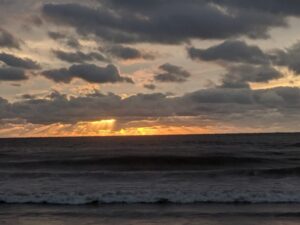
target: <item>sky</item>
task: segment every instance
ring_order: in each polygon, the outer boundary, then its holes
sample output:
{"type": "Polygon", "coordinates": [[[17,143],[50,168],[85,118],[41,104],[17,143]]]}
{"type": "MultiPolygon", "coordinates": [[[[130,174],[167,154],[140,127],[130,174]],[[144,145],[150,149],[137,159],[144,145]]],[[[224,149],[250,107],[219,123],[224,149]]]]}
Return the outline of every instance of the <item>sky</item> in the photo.
{"type": "Polygon", "coordinates": [[[254,0],[250,1],[232,0],[88,0],[0,0],[0,137],[88,136],[182,134],[226,133],[287,132],[300,132],[300,20],[300,2],[292,0],[254,0]]]}

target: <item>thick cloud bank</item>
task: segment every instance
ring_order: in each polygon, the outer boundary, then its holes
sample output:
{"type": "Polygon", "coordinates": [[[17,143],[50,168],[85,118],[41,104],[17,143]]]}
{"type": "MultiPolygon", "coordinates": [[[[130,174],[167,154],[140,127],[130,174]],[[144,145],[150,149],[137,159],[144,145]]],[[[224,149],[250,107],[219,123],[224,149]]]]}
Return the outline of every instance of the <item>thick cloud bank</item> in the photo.
{"type": "Polygon", "coordinates": [[[75,123],[78,121],[91,121],[109,118],[115,118],[119,120],[136,121],[146,120],[147,118],[192,117],[200,117],[203,121],[207,120],[233,124],[237,122],[241,123],[250,124],[255,120],[257,124],[264,124],[270,121],[279,124],[278,118],[287,118],[281,122],[293,124],[295,117],[299,119],[300,101],[300,88],[279,87],[271,89],[261,90],[217,88],[200,90],[195,92],[189,93],[179,97],[172,97],[161,93],[149,94],[139,94],[124,98],[114,94],[102,94],[98,92],[84,96],[72,97],[68,97],[57,92],[53,93],[46,98],[42,99],[31,97],[12,103],[2,98],[0,100],[0,120],[17,118],[23,119],[31,123],[38,124],[65,123],[75,123]]]}
{"type": "Polygon", "coordinates": [[[294,8],[294,1],[289,5],[282,1],[277,1],[274,8],[269,8],[267,3],[263,4],[258,1],[251,1],[251,7],[250,11],[247,4],[241,4],[236,1],[200,0],[191,0],[183,1],[175,0],[167,1],[163,0],[147,1],[138,1],[134,0],[124,1],[115,0],[111,1],[99,1],[99,7],[92,7],[74,3],[66,4],[45,4],[42,9],[45,17],[57,24],[67,25],[75,28],[81,35],[92,34],[98,36],[104,40],[116,43],[131,43],[144,42],[175,43],[186,42],[192,39],[223,39],[241,36],[247,36],[251,38],[267,38],[269,29],[273,27],[286,26],[286,17],[290,15],[299,15],[298,2],[294,8]]]}

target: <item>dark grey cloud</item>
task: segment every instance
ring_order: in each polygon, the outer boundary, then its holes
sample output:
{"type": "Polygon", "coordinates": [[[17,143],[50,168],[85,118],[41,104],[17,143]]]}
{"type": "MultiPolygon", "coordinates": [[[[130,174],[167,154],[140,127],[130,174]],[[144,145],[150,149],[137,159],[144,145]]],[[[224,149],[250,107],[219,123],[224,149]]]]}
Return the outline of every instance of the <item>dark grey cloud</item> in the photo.
{"type": "MultiPolygon", "coordinates": [[[[199,4],[208,3],[208,2],[217,4],[221,6],[228,7],[234,7],[240,9],[240,8],[250,10],[259,10],[259,11],[279,14],[292,15],[298,16],[300,13],[300,3],[296,2],[293,0],[288,0],[284,1],[280,0],[267,0],[263,1],[257,0],[250,1],[230,0],[191,0],[190,2],[198,3],[199,4]]],[[[119,0],[99,0],[99,2],[104,2],[114,8],[116,7],[121,8],[126,8],[137,11],[144,11],[150,9],[148,8],[154,9],[158,8],[160,5],[165,4],[171,3],[182,2],[181,0],[157,0],[149,1],[145,2],[137,0],[129,0],[125,1],[119,0]]]]}
{"type": "Polygon", "coordinates": [[[163,72],[154,76],[154,78],[156,81],[163,82],[178,82],[178,83],[187,81],[187,79],[192,75],[187,71],[185,70],[181,67],[167,63],[162,65],[158,68],[163,72]]]}
{"type": "Polygon", "coordinates": [[[100,2],[105,4],[109,6],[109,8],[125,9],[127,10],[129,9],[135,11],[133,12],[140,11],[146,11],[150,9],[152,10],[155,9],[159,8],[162,4],[165,4],[169,2],[167,1],[174,3],[180,2],[180,0],[171,0],[173,1],[167,0],[169,1],[163,0],[155,0],[149,1],[129,0],[125,1],[119,0],[97,0],[100,2]]]}
{"type": "Polygon", "coordinates": [[[281,50],[273,50],[272,53],[261,50],[258,46],[252,45],[248,45],[246,42],[237,40],[227,40],[220,44],[204,49],[199,49],[192,47],[187,49],[189,57],[194,60],[211,61],[218,63],[226,69],[227,71],[223,78],[221,86],[228,88],[250,88],[249,83],[264,83],[281,78],[284,76],[281,72],[274,68],[274,66],[286,66],[295,70],[297,69],[297,61],[296,57],[298,53],[300,57],[300,47],[295,45],[285,51],[281,50]]]}
{"type": "Polygon", "coordinates": [[[279,50],[279,49],[272,51],[274,52],[270,54],[270,56],[275,65],[285,66],[292,70],[298,74],[300,74],[300,42],[297,42],[297,43],[288,48],[284,50],[279,50]]]}
{"type": "Polygon", "coordinates": [[[283,66],[288,68],[296,73],[296,75],[300,74],[300,41],[290,47],[285,49],[275,49],[265,52],[255,45],[249,45],[242,41],[232,40],[228,40],[218,45],[205,49],[199,49],[192,47],[187,49],[189,57],[194,60],[211,61],[216,61],[214,62],[222,61],[221,65],[225,67],[228,71],[223,80],[223,86],[226,87],[238,88],[245,87],[243,88],[249,87],[249,82],[266,82],[283,77],[283,74],[274,68],[274,66],[283,66]],[[240,66],[236,66],[236,64],[240,64],[240,66]]]}
{"type": "Polygon", "coordinates": [[[20,96],[20,100],[21,99],[25,100],[36,99],[36,96],[31,94],[24,94],[20,96]]]}
{"type": "Polygon", "coordinates": [[[192,47],[188,49],[188,53],[191,58],[195,60],[196,59],[206,61],[219,61],[217,60],[239,63],[262,64],[270,64],[269,56],[264,53],[260,48],[254,45],[248,45],[246,42],[237,40],[228,40],[220,44],[206,49],[199,49],[192,47]]]}
{"type": "Polygon", "coordinates": [[[69,83],[75,78],[79,78],[88,82],[93,83],[111,83],[122,82],[133,83],[133,80],[127,77],[121,76],[118,70],[114,65],[110,64],[105,67],[101,67],[91,64],[81,64],[77,65],[73,65],[68,68],[63,68],[54,70],[50,70],[42,72],[43,76],[56,82],[69,83]]]}
{"type": "Polygon", "coordinates": [[[4,62],[7,65],[12,67],[16,67],[26,69],[40,69],[40,67],[37,62],[34,61],[28,58],[23,58],[17,57],[11,54],[4,53],[0,53],[0,61],[4,62]]]}
{"type": "Polygon", "coordinates": [[[19,81],[26,80],[29,78],[26,75],[25,71],[21,69],[17,68],[9,67],[4,67],[0,68],[0,82],[3,81],[19,81]]]}
{"type": "Polygon", "coordinates": [[[106,57],[101,54],[97,52],[84,53],[80,51],[72,52],[68,52],[57,50],[53,50],[53,52],[56,56],[58,58],[61,60],[71,63],[81,63],[94,60],[107,62],[107,61],[106,57]]]}
{"type": "Polygon", "coordinates": [[[49,31],[48,33],[49,37],[53,39],[54,40],[58,40],[67,38],[68,37],[64,34],[57,32],[49,31]]]}
{"type": "Polygon", "coordinates": [[[151,90],[155,90],[156,89],[156,85],[152,84],[146,84],[145,83],[144,88],[151,90]]]}
{"type": "Polygon", "coordinates": [[[92,7],[76,4],[44,4],[42,11],[45,17],[49,20],[59,24],[73,26],[79,34],[85,35],[92,34],[97,36],[104,40],[116,43],[128,43],[145,42],[174,43],[186,42],[193,38],[204,39],[223,39],[245,35],[252,38],[264,38],[268,37],[268,31],[270,27],[286,26],[286,17],[280,13],[276,14],[244,9],[245,8],[228,7],[226,13],[216,5],[221,3],[211,4],[211,1],[205,0],[192,0],[182,1],[175,0],[171,1],[155,1],[150,3],[131,1],[126,2],[114,1],[101,1],[99,7],[92,7]]]}
{"type": "Polygon", "coordinates": [[[242,65],[240,66],[236,66],[230,67],[228,72],[224,77],[222,81],[222,87],[231,88],[249,88],[249,82],[256,83],[266,83],[272,80],[275,80],[283,77],[283,74],[277,70],[272,67],[266,65],[260,66],[242,65]]]}
{"type": "Polygon", "coordinates": [[[38,27],[42,26],[44,23],[44,21],[38,16],[35,15],[29,18],[29,22],[30,22],[34,25],[38,27]]]}
{"type": "Polygon", "coordinates": [[[18,49],[20,48],[20,44],[18,40],[10,33],[6,30],[2,28],[0,28],[0,47],[10,48],[14,48],[18,49]]]}
{"type": "Polygon", "coordinates": [[[154,60],[155,58],[155,56],[151,54],[147,53],[145,53],[137,49],[130,47],[119,45],[114,45],[116,46],[109,47],[106,51],[111,55],[120,59],[127,60],[137,59],[154,60]]]}
{"type": "Polygon", "coordinates": [[[63,42],[66,45],[72,48],[78,49],[82,46],[81,45],[78,40],[73,37],[71,37],[67,35],[57,32],[51,31],[50,32],[49,30],[48,35],[49,37],[54,40],[63,42]]]}
{"type": "MultiPolygon", "coordinates": [[[[284,117],[299,118],[300,100],[300,88],[279,87],[277,88],[260,90],[217,88],[205,89],[183,95],[179,97],[171,97],[167,95],[159,93],[149,94],[139,94],[124,98],[114,94],[103,94],[97,92],[83,96],[71,97],[55,92],[44,99],[28,98],[12,103],[0,98],[0,119],[12,119],[16,118],[25,120],[32,123],[39,124],[64,123],[75,123],[79,121],[90,121],[111,118],[132,121],[144,120],[148,118],[189,117],[200,117],[204,120],[235,123],[237,121],[251,121],[256,120],[256,124],[261,123],[265,123],[266,115],[270,118],[276,120],[279,116],[284,117]]],[[[278,120],[275,125],[278,125],[278,120]]]]}
{"type": "Polygon", "coordinates": [[[81,45],[79,41],[74,38],[69,37],[69,38],[66,39],[66,45],[72,48],[73,48],[77,49],[81,47],[81,45]]]}
{"type": "Polygon", "coordinates": [[[129,117],[134,118],[139,117],[159,115],[172,113],[169,110],[165,111],[168,101],[163,94],[156,94],[148,95],[140,94],[124,99],[117,95],[113,94],[109,94],[105,95],[100,93],[96,93],[85,96],[75,97],[70,98],[57,92],[53,92],[47,99],[29,99],[10,104],[3,99],[2,105],[0,101],[0,111],[1,119],[14,118],[21,118],[26,120],[29,122],[37,124],[48,124],[60,122],[63,123],[75,123],[79,121],[85,121],[98,120],[102,118],[111,118],[112,116],[121,117],[129,117]],[[157,107],[163,110],[155,110],[157,107]],[[2,113],[4,107],[6,113],[2,113]]]}
{"type": "Polygon", "coordinates": [[[293,0],[266,0],[262,1],[258,0],[249,1],[231,0],[214,0],[211,2],[213,2],[217,3],[226,7],[235,7],[241,9],[250,10],[254,10],[263,12],[268,13],[285,15],[294,16],[299,16],[300,14],[300,3],[293,0]]]}
{"type": "MultiPolygon", "coordinates": [[[[255,117],[259,113],[265,113],[269,111],[276,112],[276,114],[284,115],[286,116],[295,114],[300,108],[300,88],[284,87],[278,87],[276,88],[257,90],[253,90],[245,88],[235,89],[221,88],[217,88],[202,90],[183,96],[183,104],[192,100],[192,108],[186,107],[190,112],[198,113],[201,112],[205,115],[209,115],[216,118],[225,117],[227,114],[232,116],[237,114],[241,117],[245,117],[249,112],[251,117],[255,117]]],[[[265,121],[259,121],[262,123],[265,121]]]]}

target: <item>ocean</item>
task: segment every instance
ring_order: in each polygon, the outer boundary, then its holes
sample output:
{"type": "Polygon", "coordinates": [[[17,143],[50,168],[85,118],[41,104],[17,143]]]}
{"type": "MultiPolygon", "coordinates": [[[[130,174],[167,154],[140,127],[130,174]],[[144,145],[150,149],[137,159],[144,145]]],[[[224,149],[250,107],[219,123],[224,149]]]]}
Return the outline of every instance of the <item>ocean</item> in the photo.
{"type": "Polygon", "coordinates": [[[182,136],[111,137],[63,138],[0,139],[0,224],[28,225],[103,224],[204,224],[212,225],[231,224],[300,224],[300,134],[246,134],[242,135],[206,135],[182,136]]]}

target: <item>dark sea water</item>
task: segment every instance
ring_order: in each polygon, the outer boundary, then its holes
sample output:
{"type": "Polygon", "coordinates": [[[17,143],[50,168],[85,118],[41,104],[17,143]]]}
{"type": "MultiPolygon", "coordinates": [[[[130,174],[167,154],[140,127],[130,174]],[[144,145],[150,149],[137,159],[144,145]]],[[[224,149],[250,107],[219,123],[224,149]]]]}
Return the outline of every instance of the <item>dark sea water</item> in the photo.
{"type": "Polygon", "coordinates": [[[0,211],[0,224],[16,224],[25,225],[45,224],[49,225],[80,224],[245,224],[300,224],[300,134],[262,134],[260,135],[220,135],[186,136],[136,137],[73,138],[25,139],[0,139],[0,211]]]}

